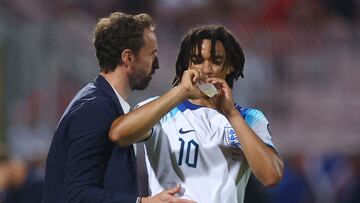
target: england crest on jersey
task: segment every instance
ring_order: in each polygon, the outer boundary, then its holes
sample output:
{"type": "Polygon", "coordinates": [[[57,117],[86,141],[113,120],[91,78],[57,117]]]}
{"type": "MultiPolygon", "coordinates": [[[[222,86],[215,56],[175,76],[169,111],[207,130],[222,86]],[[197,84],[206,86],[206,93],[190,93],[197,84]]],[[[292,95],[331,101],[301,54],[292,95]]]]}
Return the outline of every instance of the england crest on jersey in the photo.
{"type": "Polygon", "coordinates": [[[231,147],[235,148],[240,149],[241,147],[238,137],[236,135],[235,130],[231,127],[225,127],[224,130],[224,134],[226,143],[231,147]]]}

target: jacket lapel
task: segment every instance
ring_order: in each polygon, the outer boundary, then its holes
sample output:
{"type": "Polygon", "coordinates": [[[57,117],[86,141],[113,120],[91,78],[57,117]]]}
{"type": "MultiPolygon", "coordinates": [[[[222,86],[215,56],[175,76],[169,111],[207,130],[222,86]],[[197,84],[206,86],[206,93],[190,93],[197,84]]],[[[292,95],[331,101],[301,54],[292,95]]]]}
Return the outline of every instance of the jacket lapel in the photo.
{"type": "Polygon", "coordinates": [[[119,100],[116,95],[113,89],[109,83],[106,80],[103,76],[99,75],[98,75],[94,82],[95,86],[99,88],[105,95],[111,98],[114,103],[115,104],[118,115],[123,115],[124,113],[121,105],[120,104],[119,100]]]}

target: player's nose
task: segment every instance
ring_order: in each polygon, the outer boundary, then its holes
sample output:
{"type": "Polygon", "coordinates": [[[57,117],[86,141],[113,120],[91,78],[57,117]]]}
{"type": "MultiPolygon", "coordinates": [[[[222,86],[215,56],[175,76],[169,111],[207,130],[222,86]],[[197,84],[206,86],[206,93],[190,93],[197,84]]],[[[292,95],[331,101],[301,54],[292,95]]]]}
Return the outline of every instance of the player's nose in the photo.
{"type": "Polygon", "coordinates": [[[204,65],[203,68],[203,73],[209,75],[211,75],[213,73],[212,64],[210,61],[205,61],[203,65],[204,65]]]}

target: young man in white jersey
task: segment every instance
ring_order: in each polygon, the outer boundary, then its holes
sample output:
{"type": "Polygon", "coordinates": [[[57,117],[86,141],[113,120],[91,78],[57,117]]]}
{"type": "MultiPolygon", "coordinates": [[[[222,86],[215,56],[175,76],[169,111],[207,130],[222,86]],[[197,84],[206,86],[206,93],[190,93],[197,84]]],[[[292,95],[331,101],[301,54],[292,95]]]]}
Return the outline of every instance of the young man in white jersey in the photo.
{"type": "MultiPolygon", "coordinates": [[[[152,98],[139,104],[138,108],[131,112],[118,118],[114,121],[109,134],[110,139],[123,147],[133,143],[144,141],[150,194],[154,194],[178,184],[182,185],[182,192],[177,195],[181,197],[203,203],[231,203],[244,201],[245,188],[251,172],[264,186],[273,186],[282,179],[284,165],[273,144],[268,128],[269,123],[262,112],[256,109],[241,107],[233,102],[232,88],[234,80],[243,75],[244,56],[241,47],[234,38],[223,26],[207,26],[195,27],[183,39],[176,63],[176,75],[174,81],[174,88],[159,98],[152,98]],[[198,83],[212,83],[218,91],[217,95],[209,98],[198,90],[198,83]]],[[[142,198],[142,202],[146,202],[148,198],[142,198]]]]}

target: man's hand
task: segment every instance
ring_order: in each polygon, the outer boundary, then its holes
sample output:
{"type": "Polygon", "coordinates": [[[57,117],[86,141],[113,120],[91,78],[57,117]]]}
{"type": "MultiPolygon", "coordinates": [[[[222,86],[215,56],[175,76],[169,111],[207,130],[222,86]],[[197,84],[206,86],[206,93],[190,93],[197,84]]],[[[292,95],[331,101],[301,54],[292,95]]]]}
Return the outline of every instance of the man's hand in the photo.
{"type": "Polygon", "coordinates": [[[180,191],[181,187],[180,185],[179,185],[175,187],[164,191],[152,197],[144,197],[141,199],[141,203],[197,203],[194,201],[184,199],[180,199],[174,196],[174,195],[180,191]]]}
{"type": "Polygon", "coordinates": [[[210,78],[206,80],[208,81],[206,82],[214,84],[217,89],[218,89],[219,93],[213,97],[217,110],[221,113],[227,117],[232,116],[230,115],[234,112],[237,112],[236,108],[234,106],[233,100],[232,89],[230,88],[225,80],[217,78],[210,78]]]}
{"type": "Polygon", "coordinates": [[[193,69],[190,68],[184,72],[181,80],[181,83],[178,85],[184,87],[188,92],[188,99],[197,99],[205,97],[206,95],[200,91],[200,90],[196,85],[197,83],[204,82],[206,79],[206,77],[201,71],[193,69]]]}

